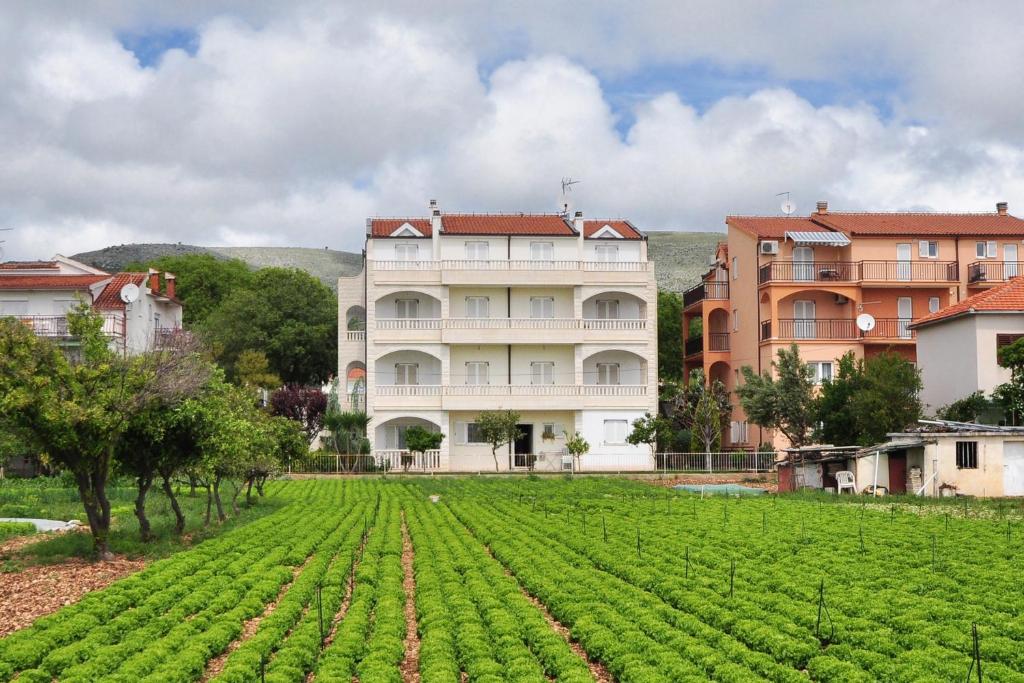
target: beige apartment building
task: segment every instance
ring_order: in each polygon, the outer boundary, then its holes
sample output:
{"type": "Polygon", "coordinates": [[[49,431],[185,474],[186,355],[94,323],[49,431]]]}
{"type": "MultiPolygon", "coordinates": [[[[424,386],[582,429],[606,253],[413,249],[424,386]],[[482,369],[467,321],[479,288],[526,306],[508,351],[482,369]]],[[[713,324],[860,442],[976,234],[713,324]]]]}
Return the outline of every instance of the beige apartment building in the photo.
{"type": "Polygon", "coordinates": [[[581,432],[592,447],[580,464],[584,470],[653,469],[649,449],[625,443],[633,420],[657,409],[657,290],[645,236],[626,220],[584,220],[580,211],[573,218],[558,214],[445,214],[432,201],[427,218],[373,218],[368,220],[364,268],[360,275],[339,279],[339,376],[347,379],[350,405],[364,408],[372,419],[369,435],[377,463],[397,466],[405,450],[404,432],[414,424],[446,434],[440,451],[415,458],[412,469],[435,471],[494,471],[490,446],[482,442],[475,419],[484,410],[514,410],[520,414],[522,438],[499,451],[498,468],[503,471],[519,469],[560,470],[570,465],[565,449],[565,433],[581,432]]]}
{"type": "MultiPolygon", "coordinates": [[[[830,211],[826,202],[821,202],[810,216],[727,216],[727,238],[718,247],[713,262],[701,283],[684,293],[684,369],[703,368],[709,378],[721,380],[731,392],[736,388],[743,365],[761,372],[768,370],[779,349],[797,343],[803,360],[811,364],[818,380],[832,377],[837,359],[850,350],[860,359],[891,349],[916,362],[916,331],[913,322],[1024,272],[1020,251],[1024,246],[1024,220],[1011,216],[1003,202],[991,213],[851,213],[830,211]]],[[[749,424],[735,400],[726,444],[751,448],[763,442],[786,447],[783,439],[749,424]]]]}

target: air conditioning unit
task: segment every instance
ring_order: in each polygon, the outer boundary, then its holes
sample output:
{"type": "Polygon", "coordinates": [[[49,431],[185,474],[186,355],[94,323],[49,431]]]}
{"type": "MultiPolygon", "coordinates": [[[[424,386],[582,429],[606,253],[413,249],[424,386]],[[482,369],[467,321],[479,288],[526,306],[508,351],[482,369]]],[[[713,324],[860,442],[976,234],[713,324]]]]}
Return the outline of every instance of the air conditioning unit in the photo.
{"type": "Polygon", "coordinates": [[[771,240],[760,242],[760,254],[765,255],[777,255],[779,250],[779,242],[776,240],[771,240]]]}
{"type": "Polygon", "coordinates": [[[843,305],[848,303],[849,301],[848,297],[840,294],[835,294],[835,303],[838,305],[843,305]]]}

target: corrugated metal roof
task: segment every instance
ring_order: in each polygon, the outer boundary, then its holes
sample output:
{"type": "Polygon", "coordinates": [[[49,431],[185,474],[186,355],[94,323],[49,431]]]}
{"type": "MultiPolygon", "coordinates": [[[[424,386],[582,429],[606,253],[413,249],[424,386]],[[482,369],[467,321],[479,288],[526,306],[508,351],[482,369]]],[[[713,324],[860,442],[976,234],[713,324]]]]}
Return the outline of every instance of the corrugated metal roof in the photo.
{"type": "Polygon", "coordinates": [[[850,245],[851,241],[845,234],[839,232],[823,231],[814,232],[804,231],[786,231],[785,236],[788,239],[798,244],[823,245],[827,246],[842,247],[850,245]]]}

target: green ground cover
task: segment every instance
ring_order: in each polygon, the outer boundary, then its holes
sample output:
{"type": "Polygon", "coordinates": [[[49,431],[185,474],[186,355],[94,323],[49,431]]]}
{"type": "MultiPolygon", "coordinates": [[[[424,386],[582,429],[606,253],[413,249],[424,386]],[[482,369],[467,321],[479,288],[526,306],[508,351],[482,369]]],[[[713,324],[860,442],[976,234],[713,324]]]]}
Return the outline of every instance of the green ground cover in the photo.
{"type": "Polygon", "coordinates": [[[1024,681],[1024,523],[1018,503],[807,497],[708,498],[611,478],[541,479],[368,479],[274,481],[261,505],[266,512],[188,550],[183,550],[0,641],[0,679],[18,675],[18,681],[188,681],[206,678],[225,681],[403,681],[407,598],[414,599],[420,680],[424,681],[586,681],[601,667],[619,681],[964,681],[975,655],[974,626],[985,680],[1024,681]],[[403,541],[408,535],[416,590],[408,597],[403,587],[403,541]],[[547,621],[551,617],[567,628],[583,653],[569,645],[547,621]]]}

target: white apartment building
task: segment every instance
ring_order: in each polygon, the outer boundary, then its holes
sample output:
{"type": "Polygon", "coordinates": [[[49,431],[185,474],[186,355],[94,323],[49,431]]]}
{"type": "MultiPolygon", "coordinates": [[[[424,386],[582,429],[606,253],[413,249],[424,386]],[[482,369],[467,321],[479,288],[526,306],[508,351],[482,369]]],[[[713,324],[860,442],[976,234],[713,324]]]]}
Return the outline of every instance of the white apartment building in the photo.
{"type": "Polygon", "coordinates": [[[657,409],[657,288],[645,236],[626,220],[584,220],[580,211],[571,219],[563,215],[497,215],[443,214],[432,200],[429,218],[374,218],[368,220],[364,268],[359,275],[339,279],[339,376],[347,379],[352,405],[365,408],[371,419],[369,436],[378,462],[399,466],[406,428],[417,425],[446,434],[440,450],[414,462],[414,469],[437,471],[495,471],[490,446],[481,442],[475,419],[482,410],[513,410],[520,414],[522,438],[499,451],[498,468],[503,471],[519,469],[560,470],[567,465],[564,433],[581,432],[591,447],[579,464],[582,470],[639,470],[655,468],[648,449],[625,443],[633,420],[657,409]]]}
{"type": "Polygon", "coordinates": [[[50,261],[16,261],[0,263],[0,317],[15,317],[40,336],[51,338],[64,345],[71,345],[75,343],[68,330],[67,312],[82,301],[90,305],[104,320],[103,330],[114,349],[131,354],[142,352],[164,343],[169,337],[179,332],[182,324],[182,306],[175,296],[175,275],[164,272],[165,287],[161,292],[159,272],[139,273],[124,272],[112,274],[57,254],[50,261]],[[125,302],[121,293],[127,285],[133,285],[131,301],[125,302]]]}

